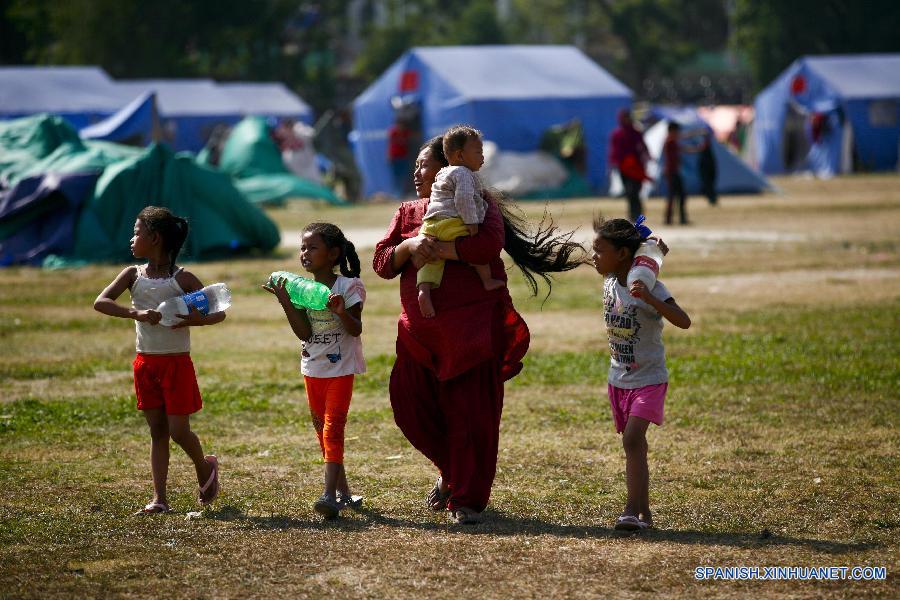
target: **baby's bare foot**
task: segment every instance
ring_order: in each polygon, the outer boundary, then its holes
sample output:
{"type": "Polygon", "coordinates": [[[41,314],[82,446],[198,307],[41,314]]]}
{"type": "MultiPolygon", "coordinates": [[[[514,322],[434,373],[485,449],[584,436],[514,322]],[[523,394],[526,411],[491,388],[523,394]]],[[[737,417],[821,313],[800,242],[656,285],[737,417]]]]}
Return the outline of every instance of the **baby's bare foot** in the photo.
{"type": "Polygon", "coordinates": [[[418,295],[418,302],[422,316],[426,318],[433,318],[435,315],[435,310],[431,301],[430,290],[426,289],[420,289],[418,295]]]}

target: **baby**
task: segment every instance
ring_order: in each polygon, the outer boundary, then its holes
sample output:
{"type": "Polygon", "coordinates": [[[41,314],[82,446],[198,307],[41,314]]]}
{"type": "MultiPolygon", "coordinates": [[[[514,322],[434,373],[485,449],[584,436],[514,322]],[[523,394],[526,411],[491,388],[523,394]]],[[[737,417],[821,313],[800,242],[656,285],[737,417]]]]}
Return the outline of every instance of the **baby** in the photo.
{"type": "MultiPolygon", "coordinates": [[[[433,237],[441,241],[451,241],[459,237],[478,234],[479,224],[484,221],[487,205],[482,196],[482,186],[475,173],[484,164],[483,145],[480,132],[469,126],[454,126],[443,135],[443,151],[450,165],[441,169],[436,176],[420,233],[433,237]]],[[[417,273],[418,302],[423,316],[429,319],[436,314],[431,297],[431,290],[439,286],[443,275],[445,260],[439,260],[424,265],[417,273]]],[[[494,290],[505,286],[505,282],[493,278],[488,264],[472,265],[481,279],[486,290],[494,290]]]]}

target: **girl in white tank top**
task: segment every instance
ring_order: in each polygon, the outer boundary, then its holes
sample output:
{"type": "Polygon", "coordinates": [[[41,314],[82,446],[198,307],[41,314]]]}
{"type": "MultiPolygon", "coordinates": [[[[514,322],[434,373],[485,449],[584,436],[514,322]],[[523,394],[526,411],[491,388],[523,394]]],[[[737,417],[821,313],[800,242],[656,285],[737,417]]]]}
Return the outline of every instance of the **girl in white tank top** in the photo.
{"type": "Polygon", "coordinates": [[[138,409],[143,411],[151,432],[151,462],[154,492],[152,500],[138,514],[164,513],[171,510],[166,498],[166,487],[170,438],[180,445],[194,463],[199,487],[198,500],[203,505],[211,503],[218,494],[218,461],[214,455],[205,455],[199,440],[190,427],[190,416],[203,406],[190,354],[190,326],[211,325],[225,320],[225,312],[202,315],[194,309],[177,325],[169,327],[159,324],[161,317],[156,308],[164,300],[201,289],[203,285],[195,275],[176,266],[176,260],[188,233],[188,221],[174,215],[166,208],[148,206],[138,213],[130,246],[134,257],[148,259],[147,265],[127,267],[103,290],[94,303],[95,310],[109,316],[132,319],[136,322],[136,357],[134,363],[135,387],[138,409]],[[132,297],[131,307],[119,304],[116,299],[129,289],[132,297]]]}

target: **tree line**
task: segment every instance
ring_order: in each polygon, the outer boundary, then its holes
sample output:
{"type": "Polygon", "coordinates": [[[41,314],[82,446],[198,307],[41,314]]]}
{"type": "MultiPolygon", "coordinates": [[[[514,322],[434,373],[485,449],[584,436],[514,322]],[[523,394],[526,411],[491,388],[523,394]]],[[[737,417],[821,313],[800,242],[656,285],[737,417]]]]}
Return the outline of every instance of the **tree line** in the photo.
{"type": "Polygon", "coordinates": [[[671,75],[702,52],[729,51],[745,60],[758,90],[801,54],[900,50],[900,38],[893,29],[898,11],[894,0],[791,0],[503,0],[335,0],[321,1],[275,0],[153,0],[0,0],[0,64],[98,64],[115,78],[208,77],[220,80],[275,80],[285,82],[319,111],[349,101],[409,47],[433,45],[503,44],[576,44],[640,95],[641,86],[648,78],[671,75]]]}

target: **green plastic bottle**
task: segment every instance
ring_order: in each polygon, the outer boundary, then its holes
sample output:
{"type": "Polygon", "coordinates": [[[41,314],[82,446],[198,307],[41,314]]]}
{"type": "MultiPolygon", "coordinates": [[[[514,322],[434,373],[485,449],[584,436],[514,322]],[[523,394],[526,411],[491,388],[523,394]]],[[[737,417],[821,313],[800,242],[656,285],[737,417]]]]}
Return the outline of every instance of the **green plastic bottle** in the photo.
{"type": "Polygon", "coordinates": [[[280,278],[285,279],[285,288],[288,292],[292,304],[297,308],[304,309],[321,310],[326,308],[330,291],[326,285],[290,272],[278,271],[270,275],[268,283],[270,287],[274,287],[276,282],[280,278]]]}

